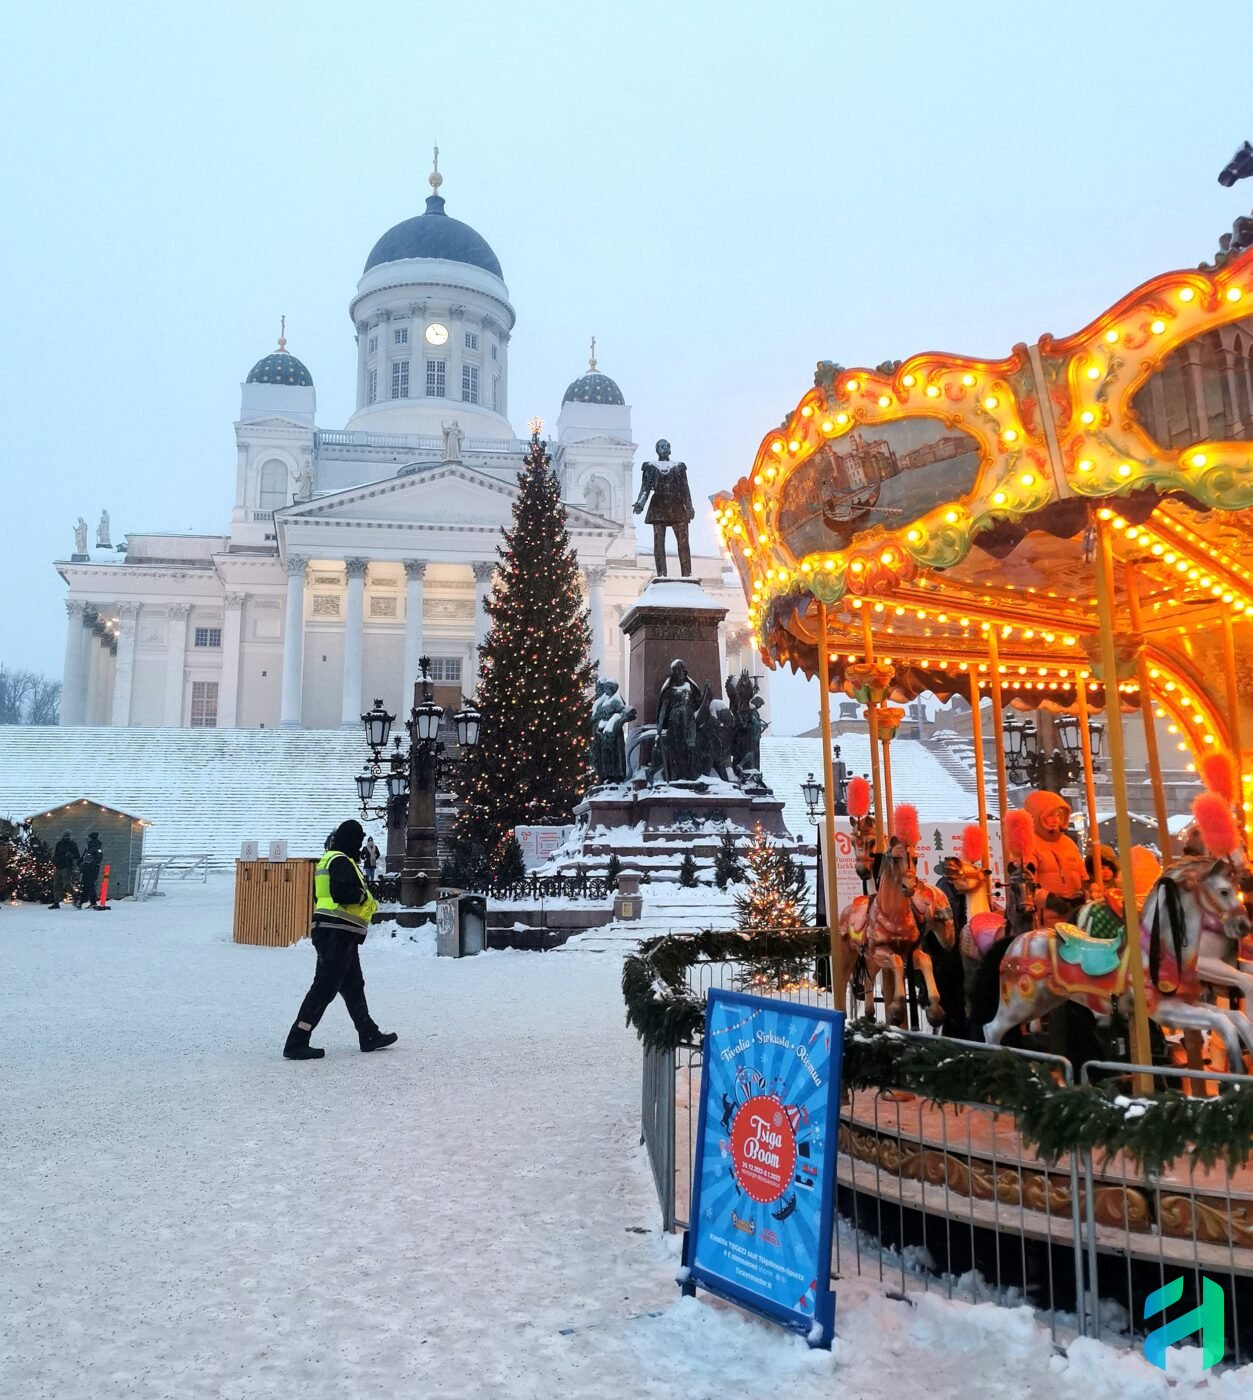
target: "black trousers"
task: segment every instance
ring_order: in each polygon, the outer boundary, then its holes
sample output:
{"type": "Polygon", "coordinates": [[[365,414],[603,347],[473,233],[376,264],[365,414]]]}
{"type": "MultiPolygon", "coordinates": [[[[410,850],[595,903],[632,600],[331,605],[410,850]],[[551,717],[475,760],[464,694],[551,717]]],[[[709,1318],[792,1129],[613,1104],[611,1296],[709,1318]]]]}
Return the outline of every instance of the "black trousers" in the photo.
{"type": "Polygon", "coordinates": [[[77,903],[83,904],[94,905],[97,898],[99,876],[101,867],[97,865],[90,865],[84,864],[81,873],[81,884],[77,903]]]}
{"type": "Polygon", "coordinates": [[[317,963],[313,982],[300,1007],[296,1022],[316,1027],[326,1010],[337,995],[341,996],[359,1034],[377,1032],[378,1028],[370,1016],[366,1000],[363,975],[359,957],[359,943],[356,935],[340,930],[314,930],[312,940],[317,953],[317,963]]]}

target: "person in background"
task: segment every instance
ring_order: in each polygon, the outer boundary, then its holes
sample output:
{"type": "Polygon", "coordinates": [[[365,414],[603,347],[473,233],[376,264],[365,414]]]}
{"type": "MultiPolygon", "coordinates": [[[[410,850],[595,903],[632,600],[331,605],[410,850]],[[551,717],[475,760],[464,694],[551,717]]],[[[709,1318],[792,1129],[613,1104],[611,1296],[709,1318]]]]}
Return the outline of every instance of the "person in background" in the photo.
{"type": "Polygon", "coordinates": [[[362,853],[362,862],[367,883],[372,886],[374,882],[379,860],[379,851],[372,837],[366,840],[362,853]]]}
{"type": "Polygon", "coordinates": [[[87,846],[82,858],[81,881],[76,906],[81,909],[85,906],[90,907],[96,904],[99,875],[103,861],[103,850],[98,832],[91,832],[88,837],[87,846]]]}
{"type": "Polygon", "coordinates": [[[66,895],[72,893],[76,874],[81,858],[79,849],[70,831],[66,830],[58,841],[53,852],[53,863],[54,867],[52,901],[48,908],[59,909],[66,895]]]}
{"type": "Polygon", "coordinates": [[[341,996],[357,1030],[361,1050],[368,1053],[394,1044],[398,1038],[395,1033],[382,1033],[368,1011],[359,953],[378,905],[368,889],[359,865],[364,831],[359,822],[352,820],[342,823],[332,835],[315,871],[315,905],[310,934],[318,957],[314,979],[288,1035],[283,1054],[290,1060],[322,1059],[325,1051],[310,1045],[310,1035],[337,994],[341,996]]]}

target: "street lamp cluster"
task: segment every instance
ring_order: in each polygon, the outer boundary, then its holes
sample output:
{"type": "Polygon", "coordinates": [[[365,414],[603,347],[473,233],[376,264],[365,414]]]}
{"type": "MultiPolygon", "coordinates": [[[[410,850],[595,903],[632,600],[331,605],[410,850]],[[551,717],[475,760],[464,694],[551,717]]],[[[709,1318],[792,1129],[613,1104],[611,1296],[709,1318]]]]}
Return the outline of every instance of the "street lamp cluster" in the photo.
{"type": "MultiPolygon", "coordinates": [[[[405,851],[401,877],[401,902],[409,907],[427,903],[437,872],[438,859],[435,819],[435,794],[438,780],[455,772],[461,759],[445,756],[439,733],[446,711],[434,701],[429,657],[421,657],[414,689],[414,702],[405,726],[411,740],[406,751],[399,736],[394,737],[391,755],[384,756],[396,716],[387,712],[378,698],[373,709],[361,717],[370,756],[355,780],[363,817],[387,815],[391,827],[399,826],[401,808],[405,808],[405,851]],[[382,805],[371,805],[378,780],[384,779],[388,802],[382,805]]],[[[452,715],[458,747],[463,751],[479,744],[482,717],[472,698],[452,715]]]]}
{"type": "MultiPolygon", "coordinates": [[[[1048,735],[1042,735],[1035,721],[1024,718],[1009,718],[1004,723],[1003,743],[1008,780],[1015,786],[1028,786],[1058,791],[1079,781],[1083,773],[1083,745],[1079,718],[1073,714],[1049,715],[1053,733],[1051,743],[1048,735]]],[[[1101,757],[1105,730],[1102,724],[1089,720],[1089,737],[1094,766],[1101,757]]]]}
{"type": "MultiPolygon", "coordinates": [[[[834,745],[832,769],[835,782],[834,816],[847,816],[847,793],[850,777],[848,767],[841,759],[841,749],[839,745],[834,745]]],[[[825,791],[823,783],[811,772],[800,787],[806,804],[807,815],[811,823],[816,825],[821,822],[824,808],[824,797],[825,791]]]]}

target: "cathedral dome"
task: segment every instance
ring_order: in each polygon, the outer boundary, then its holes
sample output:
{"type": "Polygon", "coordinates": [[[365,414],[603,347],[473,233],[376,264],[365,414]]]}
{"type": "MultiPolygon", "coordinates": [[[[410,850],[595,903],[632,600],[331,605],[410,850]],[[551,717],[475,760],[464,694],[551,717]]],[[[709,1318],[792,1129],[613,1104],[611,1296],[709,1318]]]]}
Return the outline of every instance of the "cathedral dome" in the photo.
{"type": "Polygon", "coordinates": [[[438,259],[472,265],[503,279],[500,263],[486,240],[470,226],[445,214],[445,200],[436,193],[426,199],[426,213],[406,220],[390,229],[377,241],[365,264],[365,272],[380,264],[409,259],[438,259]]]}
{"type": "Polygon", "coordinates": [[[283,316],[277,350],[258,361],[247,375],[246,383],[270,384],[313,388],[312,376],[304,364],[286,350],[285,329],[285,318],[283,316]]]}
{"type": "Polygon", "coordinates": [[[563,405],[572,402],[623,406],[625,402],[622,392],[614,380],[598,371],[595,355],[595,338],[593,338],[588,371],[568,386],[562,400],[563,405]]]}

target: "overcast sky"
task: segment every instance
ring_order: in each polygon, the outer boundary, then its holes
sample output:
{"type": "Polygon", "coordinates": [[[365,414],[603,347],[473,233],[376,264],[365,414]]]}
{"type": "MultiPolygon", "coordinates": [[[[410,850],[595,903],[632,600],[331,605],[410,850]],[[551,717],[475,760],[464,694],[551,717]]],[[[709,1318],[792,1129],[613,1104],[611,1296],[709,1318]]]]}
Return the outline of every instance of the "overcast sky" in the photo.
{"type": "MultiPolygon", "coordinates": [[[[0,660],[60,675],[66,622],[52,560],[69,555],[74,517],[110,510],[114,531],[224,531],[233,499],[239,383],[288,317],[289,346],[313,372],[321,427],[341,427],[354,408],[355,350],[346,307],[369,250],[384,229],[422,210],[432,142],[439,141],[449,213],[477,227],[498,253],[519,319],[510,352],[510,414],[516,430],[535,412],[551,423],[596,334],[600,367],[623,387],[641,449],[667,435],[704,496],[742,475],[760,438],[804,393],[818,358],[868,365],[929,348],[1000,357],[1017,341],[1073,330],[1148,275],[1210,257],[1222,231],[1253,203],[1253,182],[1225,192],[1214,177],[1253,127],[1241,33],[1173,3],[893,4],[475,4],[128,4],[20,6],[7,11],[1,100],[7,136],[3,330],[4,512],[0,660]]],[[[816,700],[797,682],[775,688],[779,731],[809,728],[816,700]]]]}

